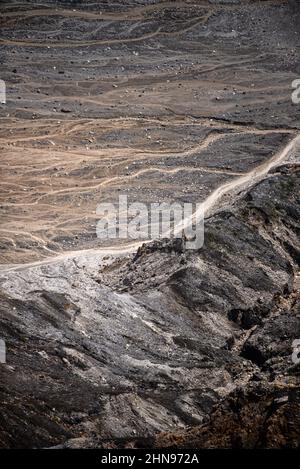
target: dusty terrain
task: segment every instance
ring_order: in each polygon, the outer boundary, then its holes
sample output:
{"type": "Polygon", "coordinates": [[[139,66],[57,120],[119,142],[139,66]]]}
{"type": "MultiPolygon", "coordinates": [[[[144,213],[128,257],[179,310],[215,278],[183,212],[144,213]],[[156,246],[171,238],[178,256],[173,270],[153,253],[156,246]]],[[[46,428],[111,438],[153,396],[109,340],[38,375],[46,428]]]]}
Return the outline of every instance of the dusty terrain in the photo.
{"type": "Polygon", "coordinates": [[[0,41],[1,79],[7,83],[7,103],[0,105],[1,193],[0,268],[0,337],[7,342],[7,364],[0,364],[0,447],[120,447],[159,446],[238,447],[299,447],[300,419],[299,366],[291,361],[293,339],[300,339],[299,296],[299,214],[300,105],[291,103],[292,81],[299,78],[300,12],[298,1],[212,0],[159,2],[126,0],[121,2],[63,1],[0,2],[0,41]],[[97,203],[117,201],[119,194],[127,194],[130,202],[172,201],[202,203],[206,214],[205,245],[198,251],[186,251],[184,241],[164,240],[149,243],[114,240],[101,241],[96,237],[97,203]]]}

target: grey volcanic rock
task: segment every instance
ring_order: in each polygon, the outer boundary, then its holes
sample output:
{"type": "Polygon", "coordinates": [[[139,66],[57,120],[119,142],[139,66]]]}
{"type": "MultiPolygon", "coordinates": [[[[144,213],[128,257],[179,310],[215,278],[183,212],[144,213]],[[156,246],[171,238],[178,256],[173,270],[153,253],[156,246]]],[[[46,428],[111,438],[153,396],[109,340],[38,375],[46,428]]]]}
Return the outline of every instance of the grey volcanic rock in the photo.
{"type": "Polygon", "coordinates": [[[299,197],[299,107],[291,101],[292,82],[299,77],[299,2],[268,0],[194,0],[165,2],[148,0],[96,1],[13,1],[0,3],[0,37],[1,79],[7,83],[8,103],[1,104],[0,137],[2,186],[0,198],[1,225],[0,236],[0,338],[6,340],[7,364],[0,364],[0,448],[185,446],[214,447],[299,447],[299,365],[292,362],[292,341],[300,338],[299,325],[300,202],[299,197]],[[187,250],[186,240],[163,239],[143,244],[134,252],[126,250],[126,240],[99,240],[96,233],[99,202],[116,203],[120,194],[127,194],[129,202],[155,202],[206,203],[220,191],[206,213],[204,246],[197,251],[187,250]]]}
{"type": "Polygon", "coordinates": [[[298,335],[299,322],[293,285],[295,272],[298,267],[297,244],[299,202],[298,195],[299,172],[295,166],[279,169],[240,197],[231,208],[224,209],[207,219],[207,234],[204,248],[198,251],[183,251],[183,246],[174,241],[155,242],[140,249],[136,255],[100,267],[96,259],[92,268],[84,258],[62,260],[51,264],[3,272],[1,282],[1,334],[7,343],[9,362],[1,367],[1,447],[37,447],[64,444],[68,446],[125,445],[151,444],[156,433],[203,423],[219,402],[236,389],[258,378],[262,383],[269,379],[282,381],[282,386],[297,386],[297,373],[288,366],[260,366],[272,358],[291,355],[291,340],[298,335]],[[280,302],[294,294],[291,309],[276,315],[280,302]]]}
{"type": "Polygon", "coordinates": [[[269,321],[265,325],[253,334],[244,345],[243,350],[243,356],[260,365],[270,360],[274,357],[287,356],[290,360],[291,343],[299,337],[300,329],[300,317],[293,317],[292,315],[293,311],[289,311],[269,321]]]}
{"type": "Polygon", "coordinates": [[[300,417],[300,395],[299,388],[283,388],[275,384],[261,383],[252,383],[244,389],[240,388],[235,391],[214,410],[207,421],[203,426],[191,428],[185,432],[159,435],[154,443],[156,447],[187,448],[232,448],[236,449],[271,448],[299,449],[300,429],[299,423],[300,417]]]}
{"type": "Polygon", "coordinates": [[[268,317],[263,324],[253,331],[251,335],[246,341],[243,346],[242,355],[260,366],[265,370],[272,370],[277,374],[279,370],[282,372],[292,366],[291,361],[291,345],[293,341],[298,339],[300,335],[300,311],[299,294],[291,295],[290,300],[286,305],[284,300],[283,304],[268,317]]]}

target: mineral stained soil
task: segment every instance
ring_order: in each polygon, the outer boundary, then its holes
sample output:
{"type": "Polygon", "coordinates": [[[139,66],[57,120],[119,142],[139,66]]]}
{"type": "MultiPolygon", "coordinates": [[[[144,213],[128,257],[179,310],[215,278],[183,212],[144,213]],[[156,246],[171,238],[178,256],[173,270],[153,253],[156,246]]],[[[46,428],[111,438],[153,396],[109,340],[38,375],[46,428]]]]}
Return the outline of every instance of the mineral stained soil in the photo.
{"type": "Polygon", "coordinates": [[[0,79],[6,83],[7,102],[0,105],[1,198],[0,257],[0,336],[7,346],[7,362],[0,365],[0,448],[135,448],[144,447],[253,448],[298,448],[300,443],[300,412],[299,361],[292,360],[293,340],[300,340],[299,274],[300,201],[299,197],[300,105],[292,102],[293,81],[299,79],[300,9],[299,1],[214,0],[172,1],[138,0],[108,1],[12,1],[0,3],[0,79]],[[204,247],[187,251],[184,239],[138,240],[102,240],[96,237],[97,205],[101,202],[116,203],[121,193],[131,202],[175,201],[201,203],[206,213],[204,247]]]}

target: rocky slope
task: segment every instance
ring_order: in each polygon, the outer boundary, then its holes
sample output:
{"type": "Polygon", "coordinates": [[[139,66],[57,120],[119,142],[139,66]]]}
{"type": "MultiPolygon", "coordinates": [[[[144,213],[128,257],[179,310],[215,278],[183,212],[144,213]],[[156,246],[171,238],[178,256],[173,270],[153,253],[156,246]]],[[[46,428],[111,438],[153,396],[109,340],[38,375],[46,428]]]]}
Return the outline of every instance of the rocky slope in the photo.
{"type": "Polygon", "coordinates": [[[200,446],[255,446],[257,441],[268,446],[295,446],[299,440],[299,419],[290,416],[299,412],[299,368],[291,362],[292,342],[300,334],[299,299],[298,292],[294,290],[295,274],[299,266],[299,172],[294,165],[281,167],[242,196],[232,207],[222,210],[207,220],[205,246],[197,252],[185,251],[183,243],[164,241],[142,247],[136,255],[102,268],[97,260],[92,267],[87,265],[87,258],[68,259],[63,262],[8,271],[1,277],[1,333],[9,346],[10,363],[1,367],[1,446],[50,446],[69,440],[68,445],[114,444],[122,442],[139,445],[142,438],[149,442],[159,432],[192,425],[199,426],[212,411],[212,427],[202,427],[189,433],[183,443],[198,441],[200,446]],[[252,412],[256,405],[261,419],[266,414],[269,423],[255,422],[258,431],[253,430],[252,412]],[[285,429],[283,436],[275,424],[277,417],[285,429]],[[224,420],[230,430],[224,437],[224,420]],[[244,432],[234,438],[240,425],[244,432]],[[291,433],[285,428],[292,424],[291,433]]]}
{"type": "Polygon", "coordinates": [[[61,448],[118,447],[300,447],[299,365],[292,362],[292,342],[300,337],[299,287],[300,233],[299,162],[299,107],[291,102],[291,82],[299,76],[299,3],[280,1],[240,1],[159,2],[130,0],[122,2],[1,2],[0,52],[9,93],[6,105],[2,105],[0,139],[2,175],[1,203],[0,336],[7,344],[7,364],[0,364],[0,448],[57,447],[61,448]],[[186,250],[186,241],[165,239],[137,243],[136,249],[127,249],[125,242],[100,242],[96,235],[96,205],[101,201],[115,202],[121,191],[133,201],[203,202],[206,212],[204,247],[198,250],[186,250]]]}

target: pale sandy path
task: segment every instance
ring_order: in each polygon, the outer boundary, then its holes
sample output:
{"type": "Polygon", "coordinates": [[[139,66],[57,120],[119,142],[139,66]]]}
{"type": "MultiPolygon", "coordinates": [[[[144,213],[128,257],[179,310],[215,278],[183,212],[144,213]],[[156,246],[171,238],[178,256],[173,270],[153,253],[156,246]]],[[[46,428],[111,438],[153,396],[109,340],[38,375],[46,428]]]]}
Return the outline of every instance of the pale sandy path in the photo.
{"type": "MultiPolygon", "coordinates": [[[[227,194],[234,195],[237,190],[246,189],[265,177],[271,169],[279,165],[287,159],[292,152],[300,148],[300,134],[294,138],[282,149],[272,156],[272,158],[248,172],[227,183],[223,184],[213,191],[199,207],[193,218],[203,212],[206,217],[215,209],[222,198],[227,194]]],[[[13,271],[18,271],[26,269],[30,267],[36,267],[46,265],[55,264],[68,259],[73,259],[77,257],[102,256],[111,256],[116,257],[130,254],[134,252],[143,244],[151,242],[151,239],[146,241],[139,241],[130,243],[121,247],[115,246],[98,249],[90,249],[66,252],[52,258],[47,258],[43,260],[24,264],[17,264],[3,265],[0,271],[2,273],[13,271]]],[[[176,232],[176,227],[174,231],[176,232]]]]}
{"type": "Polygon", "coordinates": [[[70,40],[68,41],[38,41],[40,40],[33,41],[29,41],[10,39],[0,39],[0,45],[30,46],[31,47],[48,47],[46,48],[55,47],[61,48],[72,47],[84,47],[94,45],[103,45],[120,44],[135,43],[154,38],[157,36],[175,36],[184,33],[197,26],[201,22],[206,22],[208,15],[204,15],[195,18],[187,23],[189,24],[183,28],[179,30],[170,32],[164,31],[159,27],[154,31],[143,35],[138,37],[131,38],[115,39],[105,39],[81,41],[70,40]]]}

